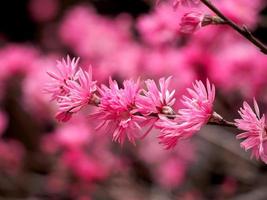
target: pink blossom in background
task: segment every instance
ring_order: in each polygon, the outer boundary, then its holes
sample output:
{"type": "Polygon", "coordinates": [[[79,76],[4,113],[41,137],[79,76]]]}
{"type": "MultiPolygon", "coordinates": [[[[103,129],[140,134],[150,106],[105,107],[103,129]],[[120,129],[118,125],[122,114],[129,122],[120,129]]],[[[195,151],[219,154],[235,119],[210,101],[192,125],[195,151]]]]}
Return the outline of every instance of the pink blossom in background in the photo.
{"type": "Polygon", "coordinates": [[[156,7],[154,12],[142,16],[138,18],[137,24],[137,28],[141,34],[142,37],[145,42],[151,45],[156,46],[172,42],[176,39],[178,35],[179,25],[178,20],[181,15],[180,13],[174,12],[172,8],[171,7],[164,4],[156,7]]]}
{"type": "Polygon", "coordinates": [[[220,52],[219,52],[213,56],[213,60],[210,66],[209,72],[211,76],[218,86],[222,88],[222,90],[227,92],[232,91],[238,91],[243,95],[249,97],[264,95],[265,92],[262,90],[266,84],[267,69],[266,67],[267,63],[267,59],[265,55],[261,54],[255,47],[249,44],[240,42],[231,43],[232,44],[220,49],[220,52]],[[223,63],[222,60],[222,54],[223,56],[223,63]]]}
{"type": "MultiPolygon", "coordinates": [[[[103,59],[99,60],[94,66],[94,74],[97,79],[101,81],[105,80],[111,75],[117,76],[124,79],[137,78],[140,76],[139,72],[143,69],[144,51],[143,47],[139,44],[135,42],[127,42],[115,51],[111,52],[103,57],[103,59]]],[[[90,63],[90,59],[86,62],[90,63]]]]}
{"type": "Polygon", "coordinates": [[[143,60],[144,70],[148,73],[150,77],[157,77],[159,78],[163,76],[173,76],[171,84],[170,82],[170,86],[176,90],[176,97],[180,97],[180,95],[184,92],[186,87],[187,87],[197,78],[195,70],[190,66],[187,62],[188,57],[184,55],[184,49],[178,49],[170,47],[170,48],[155,49],[157,48],[146,49],[145,54],[143,60]]]}
{"type": "Polygon", "coordinates": [[[0,75],[0,79],[5,79],[13,75],[19,74],[24,75],[31,71],[33,67],[32,63],[38,58],[39,54],[39,52],[35,47],[27,45],[15,44],[9,44],[0,49],[0,58],[1,56],[0,63],[1,72],[0,75]]]}
{"type": "Polygon", "coordinates": [[[63,42],[74,49],[78,55],[91,58],[92,61],[101,59],[102,57],[119,49],[123,43],[127,43],[131,36],[130,27],[129,25],[131,20],[130,17],[125,17],[122,19],[118,17],[117,21],[106,18],[99,15],[91,8],[80,6],[75,7],[66,14],[65,18],[62,23],[59,30],[59,35],[63,42]],[[101,36],[101,39],[98,37],[101,36]]]}
{"type": "Polygon", "coordinates": [[[51,20],[55,18],[57,13],[58,13],[59,7],[59,0],[30,0],[29,3],[28,7],[32,18],[36,21],[41,22],[45,22],[51,20]]]}
{"type": "Polygon", "coordinates": [[[111,20],[111,19],[98,15],[92,8],[83,6],[77,6],[72,9],[66,14],[65,18],[62,22],[59,31],[59,35],[64,44],[73,49],[76,54],[83,57],[83,64],[86,65],[92,64],[94,67],[94,77],[101,82],[111,75],[118,76],[124,78],[131,78],[139,76],[138,71],[141,67],[141,63],[143,59],[143,47],[134,40],[134,36],[131,31],[133,20],[128,14],[122,14],[111,20]],[[101,39],[98,38],[101,34],[101,39]]]}
{"type": "Polygon", "coordinates": [[[178,146],[174,149],[167,151],[163,151],[161,146],[158,143],[154,135],[157,134],[155,130],[152,130],[151,134],[148,135],[138,146],[139,148],[137,149],[139,158],[148,165],[151,170],[153,174],[153,180],[158,183],[162,187],[168,189],[173,189],[177,188],[186,181],[186,174],[188,169],[191,165],[196,159],[196,155],[195,146],[191,141],[181,141],[178,146]]]}
{"type": "Polygon", "coordinates": [[[266,131],[265,118],[265,114],[260,117],[260,113],[258,105],[255,99],[254,100],[254,112],[247,102],[244,102],[242,107],[239,112],[241,119],[236,119],[235,122],[237,127],[241,130],[246,131],[236,136],[239,139],[246,139],[241,143],[241,147],[247,150],[251,149],[252,151],[251,157],[256,157],[256,160],[260,158],[263,162],[267,163],[267,142],[266,144],[267,138],[266,131]]]}
{"type": "Polygon", "coordinates": [[[62,146],[70,149],[77,148],[81,147],[87,144],[90,140],[90,129],[83,118],[82,120],[81,117],[80,117],[71,121],[65,125],[61,127],[58,128],[55,132],[55,142],[60,145],[62,146]]]}
{"type": "Polygon", "coordinates": [[[184,15],[181,20],[180,26],[180,30],[182,33],[191,34],[193,33],[202,27],[202,23],[205,16],[206,15],[200,12],[192,11],[191,12],[184,14],[184,15]]]}
{"type": "Polygon", "coordinates": [[[234,21],[240,24],[245,24],[251,28],[255,28],[260,17],[259,15],[259,11],[265,7],[263,6],[267,3],[262,0],[256,0],[252,2],[248,0],[238,0],[234,1],[230,0],[225,0],[223,1],[217,1],[215,4],[224,14],[234,21]],[[246,13],[250,13],[249,15],[246,13]]]}
{"type": "Polygon", "coordinates": [[[73,171],[74,174],[82,180],[90,182],[103,179],[106,175],[105,169],[102,166],[97,160],[95,160],[88,155],[84,154],[84,152],[82,151],[76,150],[72,150],[65,153],[62,159],[62,161],[69,169],[73,171]]]}
{"type": "Polygon", "coordinates": [[[163,116],[161,117],[160,121],[158,121],[156,125],[160,130],[161,134],[159,137],[161,143],[166,146],[167,149],[173,147],[177,144],[178,140],[190,138],[193,135],[198,131],[199,131],[202,126],[206,124],[212,115],[213,111],[213,104],[215,97],[215,87],[207,80],[205,88],[204,84],[200,81],[196,81],[193,85],[193,89],[187,89],[190,96],[183,96],[182,104],[186,108],[179,109],[177,115],[174,120],[168,118],[163,116]]]}
{"type": "Polygon", "coordinates": [[[0,168],[2,172],[5,172],[11,175],[15,175],[21,170],[22,164],[23,166],[24,149],[21,143],[15,140],[11,140],[5,141],[1,140],[0,143],[0,168]]]}
{"type": "Polygon", "coordinates": [[[34,114],[35,115],[35,119],[40,121],[41,122],[45,121],[43,120],[45,119],[49,119],[53,116],[52,113],[54,107],[51,101],[49,101],[50,99],[50,94],[45,93],[41,91],[44,86],[49,82],[51,81],[51,77],[47,75],[46,71],[47,71],[48,67],[54,65],[55,61],[58,56],[56,55],[48,55],[44,56],[41,56],[31,62],[33,66],[32,69],[27,75],[23,81],[22,87],[23,95],[23,103],[25,107],[25,110],[34,114]]]}
{"type": "Polygon", "coordinates": [[[125,80],[123,83],[123,88],[119,88],[118,83],[110,78],[109,83],[109,87],[102,85],[99,91],[101,99],[98,110],[92,117],[100,120],[99,128],[105,128],[105,132],[112,134],[113,140],[123,144],[126,138],[128,138],[130,142],[135,143],[135,139],[139,137],[139,133],[141,130],[140,123],[146,119],[142,116],[134,115],[137,111],[135,108],[137,97],[140,94],[139,81],[135,82],[132,80],[125,80]]]}
{"type": "Polygon", "coordinates": [[[156,173],[158,178],[157,181],[164,187],[169,188],[173,188],[177,187],[183,183],[184,181],[185,180],[187,167],[185,163],[177,158],[169,158],[171,159],[166,159],[164,163],[163,163],[157,168],[156,173]]]}

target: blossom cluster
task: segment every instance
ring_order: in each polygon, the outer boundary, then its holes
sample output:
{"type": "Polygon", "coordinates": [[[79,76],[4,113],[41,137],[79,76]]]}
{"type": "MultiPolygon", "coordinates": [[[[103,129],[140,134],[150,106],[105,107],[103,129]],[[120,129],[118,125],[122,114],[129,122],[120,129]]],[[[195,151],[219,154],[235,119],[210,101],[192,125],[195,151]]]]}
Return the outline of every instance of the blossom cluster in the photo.
{"type": "MultiPolygon", "coordinates": [[[[93,80],[92,67],[90,66],[87,71],[78,66],[78,59],[68,57],[58,62],[55,68],[56,72],[47,72],[52,80],[44,90],[51,95],[51,100],[55,100],[58,104],[59,110],[55,117],[60,121],[65,122],[69,120],[73,114],[78,112],[84,107],[91,105],[96,107],[94,113],[89,115],[91,118],[97,120],[99,124],[96,129],[101,129],[105,132],[112,135],[113,140],[123,144],[126,138],[132,143],[135,144],[136,139],[141,139],[148,135],[152,128],[158,129],[160,133],[158,137],[160,141],[167,149],[175,147],[180,140],[191,138],[196,133],[206,124],[211,123],[216,123],[220,125],[226,122],[221,116],[214,111],[215,87],[207,78],[205,85],[202,81],[195,81],[192,88],[187,89],[188,95],[183,95],[181,102],[182,108],[175,111],[174,107],[175,101],[175,90],[169,90],[171,78],[160,78],[158,86],[154,80],[149,79],[144,82],[146,87],[142,88],[140,78],[136,81],[131,79],[123,81],[121,88],[117,81],[109,77],[109,85],[101,84],[101,87],[97,86],[97,82],[93,80]],[[149,128],[144,133],[145,127],[149,128]]],[[[239,112],[242,119],[236,119],[234,124],[238,129],[246,131],[236,137],[240,139],[247,138],[240,145],[247,150],[252,148],[252,156],[260,158],[267,164],[266,144],[267,138],[266,131],[265,116],[260,117],[259,108],[254,99],[255,114],[246,101],[239,112]]]]}

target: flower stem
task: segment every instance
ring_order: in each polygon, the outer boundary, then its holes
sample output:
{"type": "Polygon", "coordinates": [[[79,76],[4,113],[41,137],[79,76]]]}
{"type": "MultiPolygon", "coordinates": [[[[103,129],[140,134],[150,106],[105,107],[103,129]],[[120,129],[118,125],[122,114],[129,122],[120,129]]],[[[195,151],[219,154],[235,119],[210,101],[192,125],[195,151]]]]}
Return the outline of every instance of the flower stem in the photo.
{"type": "Polygon", "coordinates": [[[215,125],[219,126],[228,127],[237,128],[234,122],[230,122],[226,120],[223,120],[219,122],[208,122],[209,125],[215,125]]]}
{"type": "Polygon", "coordinates": [[[204,4],[218,16],[226,22],[226,24],[227,24],[249,41],[259,48],[262,53],[267,54],[267,46],[264,44],[262,42],[252,35],[252,34],[245,25],[241,26],[237,25],[237,24],[227,17],[216,7],[212,4],[210,0],[199,0],[204,4]]]}
{"type": "Polygon", "coordinates": [[[216,125],[220,126],[229,127],[237,128],[234,122],[226,121],[228,120],[222,119],[224,118],[217,113],[215,112],[214,111],[208,122],[208,124],[212,125],[216,125]]]}

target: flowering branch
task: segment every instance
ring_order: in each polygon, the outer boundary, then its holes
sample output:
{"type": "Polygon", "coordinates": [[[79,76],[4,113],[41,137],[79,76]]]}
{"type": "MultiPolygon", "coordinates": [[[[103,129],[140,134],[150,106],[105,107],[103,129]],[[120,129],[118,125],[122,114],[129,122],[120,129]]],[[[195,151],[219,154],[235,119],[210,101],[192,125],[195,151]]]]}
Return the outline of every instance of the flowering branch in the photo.
{"type": "Polygon", "coordinates": [[[210,0],[200,0],[200,1],[216,14],[219,17],[224,20],[226,24],[227,24],[244,37],[252,43],[259,48],[262,53],[267,54],[267,46],[264,44],[262,42],[252,35],[252,34],[245,25],[241,26],[237,25],[237,24],[227,17],[216,7],[212,4],[210,0]]]}
{"type": "Polygon", "coordinates": [[[50,94],[52,100],[56,101],[59,107],[59,112],[55,115],[58,121],[65,122],[69,120],[72,116],[83,108],[89,105],[97,107],[95,113],[90,116],[100,122],[96,130],[101,128],[112,135],[113,140],[123,144],[126,138],[135,145],[135,140],[144,138],[154,128],[158,129],[160,133],[158,137],[160,143],[164,145],[166,149],[173,148],[180,140],[189,139],[198,132],[201,128],[207,124],[237,128],[246,132],[237,135],[237,138],[246,139],[240,144],[245,150],[252,149],[252,156],[260,158],[267,164],[267,138],[265,120],[265,116],[260,117],[259,107],[254,99],[254,110],[245,102],[239,112],[241,119],[237,119],[233,122],[226,121],[222,116],[215,112],[213,107],[215,99],[215,86],[207,80],[205,85],[202,81],[195,81],[192,88],[187,89],[188,94],[182,96],[182,107],[175,112],[173,108],[175,101],[175,90],[170,91],[169,88],[171,77],[159,79],[159,83],[149,79],[145,81],[146,89],[140,88],[140,81],[127,80],[123,81],[123,87],[119,87],[118,83],[110,78],[109,82],[109,86],[103,84],[99,87],[92,77],[92,67],[88,70],[78,67],[78,59],[71,59],[67,56],[67,60],[58,61],[55,72],[47,72],[52,79],[45,88],[46,92],[50,94]],[[148,130],[144,131],[145,127],[148,130]]]}

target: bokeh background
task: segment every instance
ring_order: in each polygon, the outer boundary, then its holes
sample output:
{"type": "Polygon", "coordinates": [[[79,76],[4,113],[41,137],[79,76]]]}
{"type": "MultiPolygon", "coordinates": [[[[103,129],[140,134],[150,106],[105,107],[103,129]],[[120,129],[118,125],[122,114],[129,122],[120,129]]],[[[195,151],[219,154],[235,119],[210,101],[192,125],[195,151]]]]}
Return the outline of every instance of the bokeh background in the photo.
{"type": "MultiPolygon", "coordinates": [[[[205,27],[192,35],[184,35],[179,32],[179,19],[189,8],[173,9],[170,2],[163,2],[156,6],[154,1],[144,0],[27,0],[8,0],[0,3],[0,187],[0,199],[104,200],[184,200],[226,199],[235,200],[267,200],[267,168],[265,164],[250,158],[250,153],[240,149],[240,142],[234,138],[238,131],[231,128],[208,126],[202,129],[192,140],[179,143],[174,149],[166,150],[157,141],[158,132],[154,131],[146,138],[137,142],[136,146],[127,143],[122,146],[111,141],[110,135],[98,133],[94,130],[95,123],[87,117],[93,110],[89,108],[74,116],[72,120],[66,123],[59,123],[53,118],[57,108],[43,91],[43,87],[50,80],[46,73],[56,65],[56,61],[67,55],[80,57],[80,65],[85,68],[92,64],[95,79],[100,83],[106,83],[110,75],[120,83],[127,78],[156,79],[165,76],[173,76],[171,88],[176,89],[177,101],[175,108],[179,108],[179,98],[195,79],[205,80],[208,78],[215,83],[217,95],[215,109],[227,119],[232,120],[238,116],[237,111],[244,99],[250,102],[255,96],[263,113],[267,112],[267,57],[232,30],[225,26],[217,26],[205,27]]],[[[246,24],[258,38],[267,44],[267,12],[265,0],[214,0],[215,4],[228,16],[239,24],[246,24]]],[[[200,6],[201,10],[209,12],[200,6]]]]}

